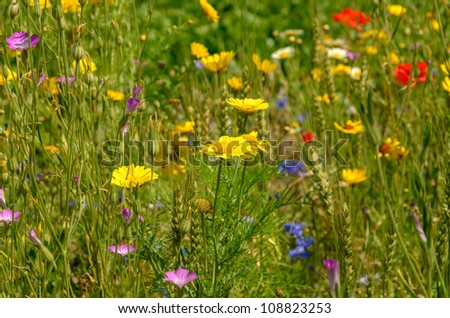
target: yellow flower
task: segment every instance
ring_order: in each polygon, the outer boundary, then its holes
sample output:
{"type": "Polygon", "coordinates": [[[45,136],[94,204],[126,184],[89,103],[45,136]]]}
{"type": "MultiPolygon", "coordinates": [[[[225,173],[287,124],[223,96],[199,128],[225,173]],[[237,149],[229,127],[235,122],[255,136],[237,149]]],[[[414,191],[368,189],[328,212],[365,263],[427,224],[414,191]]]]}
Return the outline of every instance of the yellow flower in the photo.
{"type": "Polygon", "coordinates": [[[314,80],[318,81],[320,78],[322,74],[322,70],[319,68],[315,68],[311,71],[311,75],[314,80]]]}
{"type": "Polygon", "coordinates": [[[326,93],[321,96],[320,95],[316,97],[316,100],[319,102],[323,102],[327,104],[330,104],[331,101],[327,93],[326,93]]]}
{"type": "Polygon", "coordinates": [[[388,60],[391,64],[396,65],[400,63],[400,60],[398,56],[395,52],[391,52],[389,55],[388,60]]]}
{"type": "Polygon", "coordinates": [[[278,60],[285,59],[292,57],[294,54],[294,48],[289,46],[289,47],[282,48],[272,53],[271,58],[274,59],[278,60]]]}
{"type": "Polygon", "coordinates": [[[400,143],[397,139],[388,137],[385,142],[381,145],[380,144],[379,150],[378,157],[383,157],[389,159],[394,159],[400,162],[405,160],[409,152],[405,147],[401,146],[400,147],[400,143]]]}
{"type": "Polygon", "coordinates": [[[5,78],[2,73],[1,75],[0,73],[0,85],[4,85],[7,81],[10,81],[17,77],[17,73],[8,69],[7,70],[7,75],[5,80],[5,78]]]}
{"type": "Polygon", "coordinates": [[[349,75],[351,70],[351,67],[343,64],[339,64],[333,67],[332,66],[331,73],[334,75],[349,75]]]}
{"type": "Polygon", "coordinates": [[[48,152],[55,153],[59,151],[59,148],[55,146],[51,145],[46,145],[48,146],[44,146],[44,150],[48,152]]]}
{"type": "Polygon", "coordinates": [[[179,124],[175,126],[172,130],[173,133],[188,134],[193,132],[194,130],[195,125],[194,121],[186,121],[185,123],[179,124]]]}
{"type": "Polygon", "coordinates": [[[366,50],[365,50],[368,55],[376,55],[378,53],[378,49],[374,46],[370,46],[366,47],[366,50]]]}
{"type": "Polygon", "coordinates": [[[209,70],[213,72],[218,72],[227,68],[233,58],[235,54],[232,50],[228,52],[222,52],[219,54],[210,55],[201,59],[202,64],[209,70]]]}
{"type": "Polygon", "coordinates": [[[372,29],[362,33],[361,34],[360,36],[362,40],[364,40],[370,38],[372,38],[381,40],[385,40],[389,37],[388,36],[384,31],[375,29],[372,29]]]}
{"type": "Polygon", "coordinates": [[[56,77],[53,77],[45,79],[42,85],[42,87],[45,91],[49,92],[54,95],[58,95],[59,93],[59,91],[57,83],[57,79],[56,77]]]}
{"type": "Polygon", "coordinates": [[[433,30],[437,32],[438,31],[440,27],[439,23],[436,19],[432,19],[430,22],[433,29],[433,30]]]}
{"type": "Polygon", "coordinates": [[[153,172],[151,168],[146,168],[142,166],[134,166],[134,163],[129,166],[123,166],[113,171],[112,179],[111,184],[126,188],[135,188],[149,181],[158,179],[159,175],[153,172]]]}
{"type": "Polygon", "coordinates": [[[347,120],[346,125],[343,127],[339,125],[339,124],[335,122],[334,124],[335,128],[347,134],[358,134],[363,132],[364,131],[364,127],[361,122],[362,121],[356,120],[358,121],[347,120]]]}
{"type": "MultiPolygon", "coordinates": [[[[92,73],[93,72],[97,70],[96,64],[89,58],[84,58],[79,61],[79,67],[81,74],[85,74],[89,69],[92,73]]],[[[76,66],[76,61],[73,61],[72,64],[72,65],[75,70],[76,66]]]]}
{"type": "Polygon", "coordinates": [[[216,23],[218,22],[220,17],[219,17],[218,13],[210,3],[206,0],[200,0],[200,4],[204,13],[208,18],[210,20],[216,23]]]}
{"type": "Polygon", "coordinates": [[[263,101],[265,100],[261,99],[255,99],[249,98],[241,99],[231,98],[227,100],[228,104],[234,107],[241,112],[248,115],[253,113],[258,110],[263,110],[268,108],[269,104],[263,101]]]}
{"type": "Polygon", "coordinates": [[[266,140],[258,140],[258,132],[256,131],[249,132],[251,133],[241,135],[241,137],[248,141],[249,143],[266,153],[268,153],[267,152],[266,148],[270,146],[270,142],[266,140]]]}
{"type": "Polygon", "coordinates": [[[71,13],[77,12],[81,11],[81,6],[78,0],[61,0],[61,5],[64,13],[70,12],[71,13]]]}
{"type": "Polygon", "coordinates": [[[401,5],[389,4],[391,5],[387,5],[386,9],[389,14],[395,16],[400,16],[406,13],[406,8],[401,5]]]}
{"type": "Polygon", "coordinates": [[[125,96],[125,94],[121,92],[117,91],[107,90],[107,95],[108,99],[109,99],[113,101],[120,101],[124,100],[125,96]]]}
{"type": "Polygon", "coordinates": [[[448,61],[446,61],[446,62],[440,65],[441,70],[447,75],[450,75],[449,72],[450,74],[450,62],[448,61]]]}
{"type": "Polygon", "coordinates": [[[255,156],[257,153],[257,149],[242,137],[237,137],[221,136],[218,141],[214,141],[207,145],[203,146],[201,152],[207,155],[212,156],[223,159],[230,159],[236,157],[249,158],[255,156]]]}
{"type": "Polygon", "coordinates": [[[366,174],[366,170],[364,169],[343,169],[342,173],[342,177],[346,183],[350,184],[348,185],[353,185],[361,182],[367,179],[366,174]]]}
{"type": "MultiPolygon", "coordinates": [[[[50,0],[40,0],[39,3],[41,9],[52,7],[51,6],[50,0]]],[[[34,6],[38,1],[30,0],[29,3],[30,6],[34,6]]]]}
{"type": "Polygon", "coordinates": [[[277,66],[276,64],[272,63],[268,60],[263,60],[262,63],[260,58],[257,54],[253,54],[252,56],[252,60],[256,66],[259,71],[265,74],[267,74],[275,70],[277,66]]]}
{"type": "Polygon", "coordinates": [[[243,87],[243,81],[242,77],[232,77],[227,80],[228,85],[234,90],[236,91],[240,91],[243,87]]]}
{"type": "Polygon", "coordinates": [[[443,89],[450,94],[450,79],[447,75],[442,83],[443,89]]]}
{"type": "Polygon", "coordinates": [[[206,57],[209,55],[208,48],[202,44],[196,42],[192,42],[190,45],[190,48],[191,54],[197,58],[201,58],[206,57]]]}

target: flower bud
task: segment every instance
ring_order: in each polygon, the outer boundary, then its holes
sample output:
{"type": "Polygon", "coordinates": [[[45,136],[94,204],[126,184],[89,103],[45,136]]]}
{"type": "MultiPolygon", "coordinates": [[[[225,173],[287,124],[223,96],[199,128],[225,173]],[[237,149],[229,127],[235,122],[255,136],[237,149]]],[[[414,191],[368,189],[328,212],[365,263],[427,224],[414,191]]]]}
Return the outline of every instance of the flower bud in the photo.
{"type": "Polygon", "coordinates": [[[79,61],[85,56],[85,52],[82,46],[77,44],[72,48],[72,56],[74,60],[78,63],[78,61],[79,61]]]}
{"type": "Polygon", "coordinates": [[[41,246],[42,244],[42,243],[39,238],[35,231],[32,229],[28,232],[28,236],[32,243],[37,246],[41,246]]]}
{"type": "Polygon", "coordinates": [[[11,19],[15,18],[19,13],[19,10],[20,8],[17,0],[12,0],[10,4],[8,9],[8,13],[11,19]]]}

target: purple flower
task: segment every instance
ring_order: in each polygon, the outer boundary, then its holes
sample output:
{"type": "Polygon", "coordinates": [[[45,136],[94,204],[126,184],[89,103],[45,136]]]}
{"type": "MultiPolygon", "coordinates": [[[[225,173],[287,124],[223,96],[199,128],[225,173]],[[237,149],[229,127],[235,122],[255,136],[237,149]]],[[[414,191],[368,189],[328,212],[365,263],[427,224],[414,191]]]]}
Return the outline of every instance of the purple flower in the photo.
{"type": "Polygon", "coordinates": [[[323,263],[327,271],[329,283],[330,291],[334,292],[336,284],[340,283],[339,264],[340,263],[336,260],[332,259],[325,259],[324,258],[323,263]]]}
{"type": "Polygon", "coordinates": [[[202,60],[196,60],[195,63],[195,68],[196,70],[200,70],[204,69],[204,66],[202,62],[200,61],[202,60]]]}
{"type": "Polygon", "coordinates": [[[420,238],[421,238],[424,243],[427,243],[427,238],[424,231],[419,219],[416,213],[411,213],[410,216],[414,221],[416,226],[416,228],[420,238]]]}
{"type": "Polygon", "coordinates": [[[129,224],[130,221],[132,216],[133,212],[132,210],[125,207],[122,207],[122,215],[126,224],[129,224]]]}
{"type": "Polygon", "coordinates": [[[37,246],[40,246],[42,243],[39,238],[35,231],[32,229],[28,232],[28,236],[32,243],[37,246]]]}
{"type": "Polygon", "coordinates": [[[139,213],[138,218],[139,223],[145,222],[144,221],[144,219],[141,213],[140,215],[139,213]]]}
{"type": "Polygon", "coordinates": [[[127,102],[126,111],[127,115],[128,114],[138,109],[139,108],[140,100],[136,98],[129,98],[127,102]]]}
{"type": "MultiPolygon", "coordinates": [[[[58,83],[66,83],[66,81],[67,81],[65,76],[61,76],[63,77],[59,77],[57,80],[58,83]]],[[[69,84],[73,83],[73,82],[75,79],[75,77],[73,76],[69,76],[68,78],[68,82],[69,84]]]]}
{"type": "Polygon", "coordinates": [[[132,89],[132,97],[137,99],[139,98],[142,91],[142,86],[139,86],[132,89]]]}
{"type": "Polygon", "coordinates": [[[351,60],[354,60],[358,58],[359,56],[360,58],[361,53],[348,51],[346,53],[347,57],[351,60]]]}
{"type": "Polygon", "coordinates": [[[293,259],[306,259],[310,255],[310,251],[306,249],[313,244],[313,237],[303,237],[303,231],[304,227],[299,223],[288,223],[284,225],[284,230],[288,233],[293,237],[295,237],[295,242],[296,246],[289,251],[289,256],[293,259]]]}
{"type": "Polygon", "coordinates": [[[4,195],[4,189],[2,188],[0,188],[0,205],[5,206],[6,204],[5,198],[4,195]]]}
{"type": "Polygon", "coordinates": [[[44,73],[39,79],[37,86],[38,87],[40,87],[42,84],[47,78],[47,77],[44,73]]]}
{"type": "Polygon", "coordinates": [[[119,246],[111,246],[106,249],[110,252],[118,254],[123,257],[130,253],[131,253],[135,250],[134,246],[130,245],[130,246],[125,245],[121,245],[119,246]]]}
{"type": "Polygon", "coordinates": [[[166,277],[164,279],[165,281],[174,283],[176,285],[181,289],[185,285],[194,280],[198,277],[197,276],[195,272],[190,273],[189,270],[183,268],[179,268],[176,272],[170,271],[169,271],[165,273],[166,277]]]}
{"type": "Polygon", "coordinates": [[[14,212],[11,210],[2,210],[4,211],[0,212],[0,226],[4,225],[3,224],[3,222],[7,224],[11,223],[12,222],[16,222],[18,221],[18,217],[23,213],[19,212],[14,212]]]}
{"type": "Polygon", "coordinates": [[[24,51],[30,47],[35,47],[40,40],[39,36],[35,34],[31,35],[30,40],[28,37],[28,33],[23,31],[19,32],[16,32],[11,36],[6,39],[6,41],[9,45],[9,49],[14,50],[24,51]]]}
{"type": "Polygon", "coordinates": [[[78,183],[79,181],[79,176],[80,175],[76,174],[75,173],[74,178],[75,183],[78,183]]]}

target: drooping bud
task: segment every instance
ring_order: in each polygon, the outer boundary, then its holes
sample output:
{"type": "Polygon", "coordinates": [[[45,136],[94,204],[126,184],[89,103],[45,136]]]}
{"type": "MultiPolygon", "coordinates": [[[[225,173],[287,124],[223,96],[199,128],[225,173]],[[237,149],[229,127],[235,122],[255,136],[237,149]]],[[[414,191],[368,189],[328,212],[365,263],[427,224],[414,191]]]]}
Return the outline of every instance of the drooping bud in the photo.
{"type": "Polygon", "coordinates": [[[8,9],[8,13],[11,19],[15,18],[19,13],[20,9],[19,5],[17,0],[12,0],[10,4],[8,9]]]}

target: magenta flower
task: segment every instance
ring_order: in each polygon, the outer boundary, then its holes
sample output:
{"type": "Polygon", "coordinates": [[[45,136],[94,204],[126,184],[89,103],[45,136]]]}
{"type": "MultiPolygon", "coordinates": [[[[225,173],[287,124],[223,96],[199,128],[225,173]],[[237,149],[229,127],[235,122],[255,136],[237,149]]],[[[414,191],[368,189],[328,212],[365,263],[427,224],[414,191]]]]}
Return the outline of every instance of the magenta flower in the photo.
{"type": "Polygon", "coordinates": [[[323,263],[327,271],[329,283],[330,291],[334,292],[336,284],[340,283],[339,264],[340,263],[336,260],[332,259],[325,259],[324,258],[323,263]]]}
{"type": "Polygon", "coordinates": [[[42,243],[39,238],[35,231],[32,229],[28,232],[28,236],[32,243],[37,246],[40,246],[42,243]]]}
{"type": "Polygon", "coordinates": [[[22,51],[26,50],[30,47],[35,47],[40,40],[39,36],[35,34],[31,35],[30,40],[28,37],[28,33],[23,31],[19,32],[15,32],[12,36],[8,37],[7,37],[6,41],[9,45],[9,49],[22,51]]]}
{"type": "Polygon", "coordinates": [[[137,99],[139,98],[142,91],[142,86],[139,86],[132,89],[132,97],[136,98],[137,99]]]}
{"type": "Polygon", "coordinates": [[[169,271],[165,273],[166,277],[164,279],[165,281],[174,283],[176,285],[181,289],[184,286],[197,278],[197,276],[195,272],[190,273],[189,270],[183,268],[179,268],[176,272],[170,271],[169,271]]]}
{"type": "Polygon", "coordinates": [[[129,98],[127,102],[126,111],[127,115],[128,114],[138,109],[140,105],[140,100],[136,98],[129,98]]]}
{"type": "Polygon", "coordinates": [[[145,222],[144,221],[144,219],[141,213],[140,215],[139,213],[138,218],[139,223],[145,222]]]}
{"type": "Polygon", "coordinates": [[[38,87],[40,87],[47,78],[46,74],[43,74],[39,79],[37,86],[38,87]]]}
{"type": "Polygon", "coordinates": [[[0,205],[5,206],[6,204],[4,193],[4,189],[2,188],[0,188],[0,205]]]}
{"type": "Polygon", "coordinates": [[[121,245],[119,246],[111,246],[106,249],[110,252],[118,254],[123,257],[130,253],[134,252],[135,249],[134,246],[130,245],[130,246],[125,245],[121,245]]]}
{"type": "Polygon", "coordinates": [[[69,75],[68,80],[66,80],[66,77],[64,76],[60,77],[57,80],[58,83],[66,83],[66,81],[68,81],[69,84],[72,84],[74,82],[75,78],[74,76],[70,76],[69,75]]]}
{"type": "Polygon", "coordinates": [[[4,211],[0,212],[0,226],[4,225],[3,224],[3,222],[7,224],[11,223],[12,222],[17,222],[19,217],[22,213],[20,212],[14,212],[11,210],[2,210],[4,211]]]}
{"type": "Polygon", "coordinates": [[[132,216],[133,212],[132,210],[125,207],[122,207],[122,215],[126,224],[129,224],[130,221],[132,216]]]}

